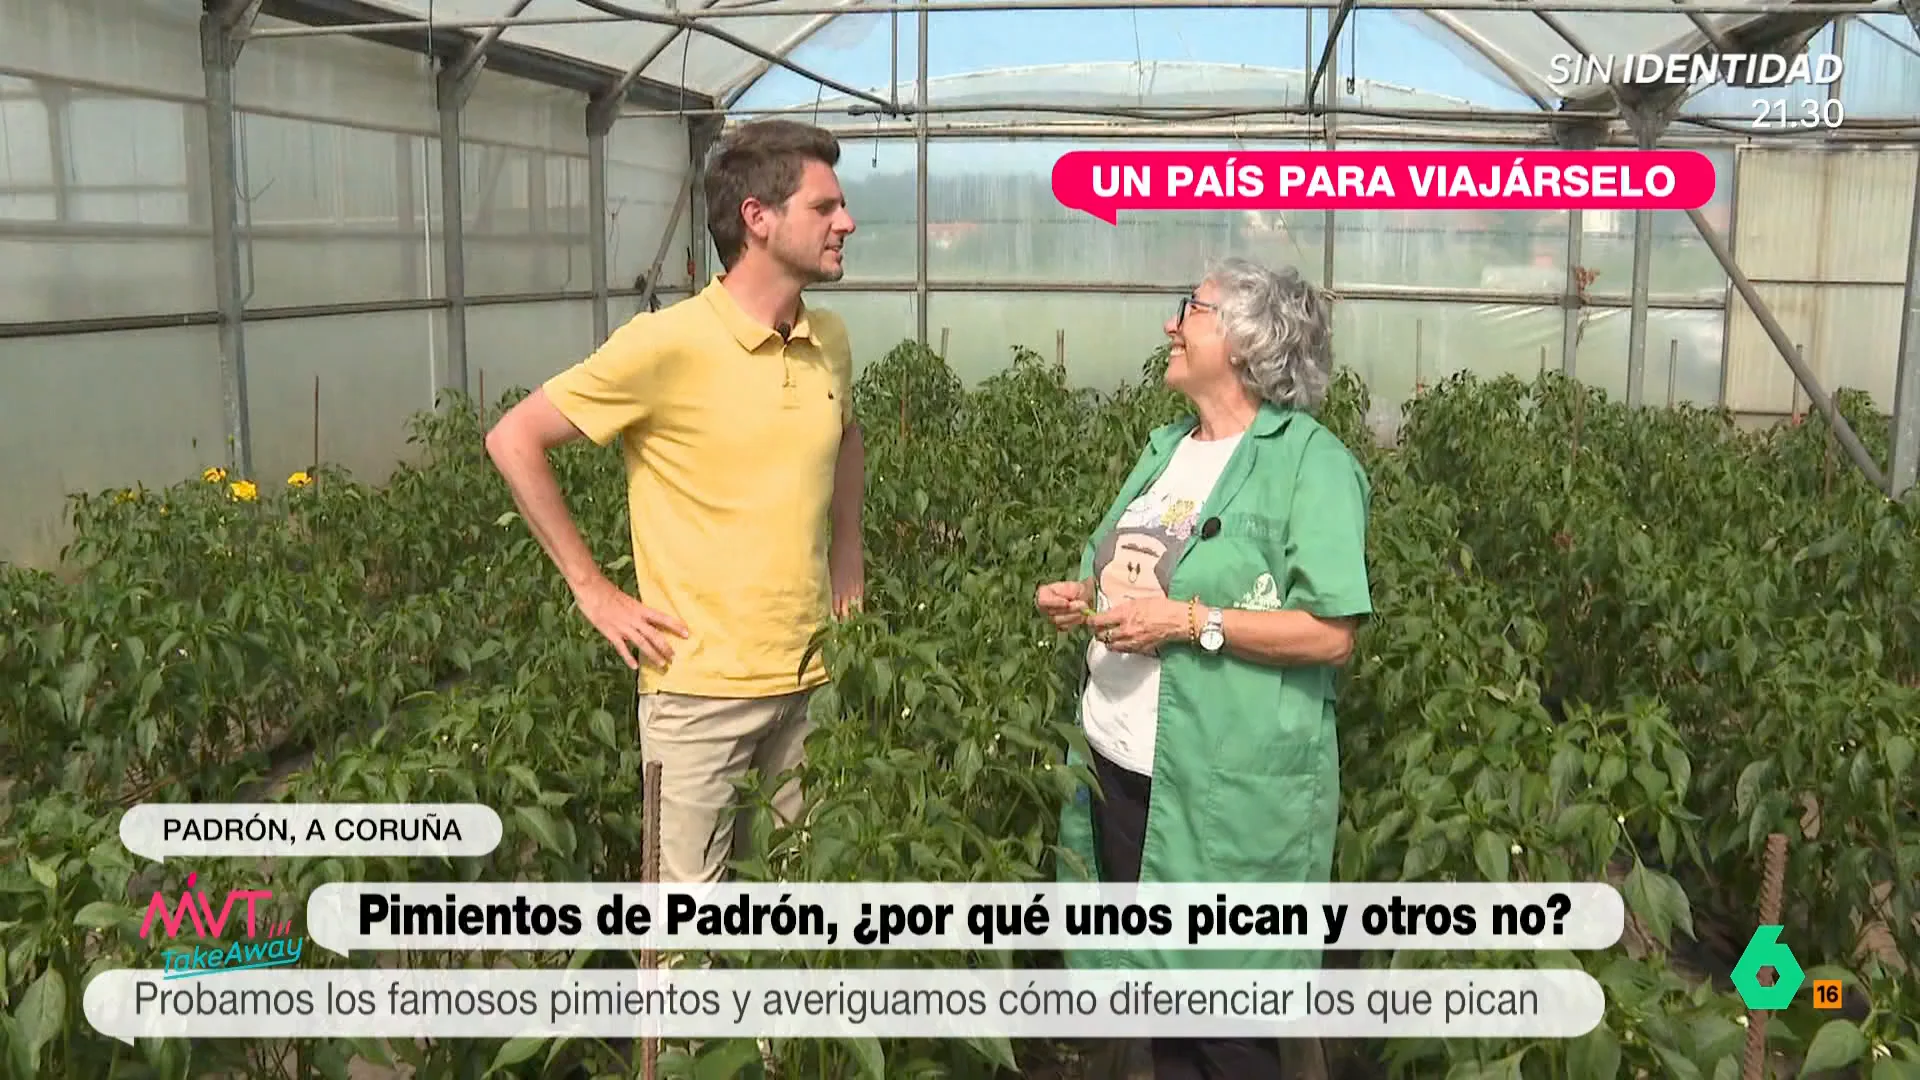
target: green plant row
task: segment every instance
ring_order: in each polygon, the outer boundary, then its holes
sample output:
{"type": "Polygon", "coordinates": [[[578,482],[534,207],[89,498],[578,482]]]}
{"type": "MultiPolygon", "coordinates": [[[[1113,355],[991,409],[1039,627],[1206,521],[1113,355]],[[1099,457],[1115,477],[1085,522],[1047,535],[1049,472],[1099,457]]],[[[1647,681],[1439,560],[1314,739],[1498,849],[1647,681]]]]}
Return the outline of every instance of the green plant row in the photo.
{"type": "MultiPolygon", "coordinates": [[[[1903,958],[1918,955],[1914,740],[1920,737],[1920,615],[1909,602],[1920,552],[1911,505],[1889,503],[1859,478],[1819,422],[1749,434],[1718,412],[1630,410],[1566,379],[1451,381],[1411,402],[1397,447],[1373,444],[1364,387],[1344,373],[1323,418],[1361,456],[1375,487],[1369,554],[1377,609],[1342,693],[1343,812],[1336,874],[1351,881],[1614,880],[1633,914],[1628,943],[1600,954],[1365,954],[1360,965],[1583,966],[1608,990],[1606,1023],[1573,1042],[1380,1040],[1335,1049],[1399,1077],[1739,1077],[1745,1014],[1723,979],[1759,915],[1761,849],[1770,832],[1790,837],[1784,938],[1814,977],[1842,978],[1856,1010],[1841,1018],[1800,1006],[1771,1018],[1768,1044],[1803,1071],[1854,1065],[1875,1080],[1920,1077],[1920,1007],[1903,958]]],[[[483,454],[480,435],[514,394],[481,411],[455,396],[416,423],[422,458],[375,488],[325,469],[292,484],[235,489],[226,477],[194,478],[165,491],[76,496],[70,570],[59,577],[0,567],[0,729],[19,768],[0,813],[0,1061],[17,1076],[344,1076],[350,1059],[408,1061],[416,1077],[633,1075],[622,1046],[525,1040],[446,1044],[167,1042],[126,1049],[91,1032],[79,1007],[91,971],[153,961],[136,932],[148,895],[198,870],[204,889],[259,882],[292,897],[337,880],[600,880],[638,877],[640,784],[629,675],[576,611],[483,454]],[[269,789],[276,800],[483,801],[501,811],[506,839],[485,859],[223,861],[147,870],[117,842],[118,813],[129,799],[223,799],[255,782],[280,745],[315,750],[269,789]]],[[[1116,394],[1074,391],[1058,367],[1020,349],[1006,371],[969,390],[928,350],[906,342],[864,370],[854,397],[868,439],[867,609],[821,635],[834,684],[815,701],[805,826],[776,830],[755,797],[746,880],[1048,880],[1085,636],[1056,634],[1032,609],[1033,587],[1064,575],[1149,431],[1183,409],[1160,383],[1164,350],[1116,394]]],[[[1037,1067],[1060,1047],[909,1040],[775,1043],[766,1066],[788,1077],[985,1077],[1037,1067]]],[[[629,544],[617,454],[574,446],[555,465],[593,549],[617,569],[629,544]]],[[[762,1058],[751,1040],[668,1048],[665,1075],[728,1076],[762,1058]]],[[[627,965],[632,956],[408,954],[406,964],[627,965]]],[[[727,954],[740,967],[876,964],[876,954],[727,954]]],[[[888,965],[1046,964],[1050,956],[886,954],[888,965]]],[[[1851,396],[1842,405],[1883,456],[1886,432],[1851,396]]]]}

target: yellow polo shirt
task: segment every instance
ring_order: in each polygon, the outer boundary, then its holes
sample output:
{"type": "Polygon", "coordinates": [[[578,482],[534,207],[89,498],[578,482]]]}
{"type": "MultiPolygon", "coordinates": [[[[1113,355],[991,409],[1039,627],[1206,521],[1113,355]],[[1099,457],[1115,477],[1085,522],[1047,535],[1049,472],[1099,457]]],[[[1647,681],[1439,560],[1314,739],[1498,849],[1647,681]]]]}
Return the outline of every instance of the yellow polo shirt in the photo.
{"type": "Polygon", "coordinates": [[[834,475],[844,426],[852,421],[850,348],[844,322],[829,312],[804,308],[787,342],[743,312],[716,277],[701,293],[656,312],[640,314],[622,326],[589,358],[546,381],[544,391],[561,413],[599,446],[619,438],[626,475],[636,581],[641,602],[678,616],[691,632],[687,639],[668,637],[675,655],[666,671],[642,663],[641,690],[730,698],[766,697],[819,685],[827,676],[817,653],[803,675],[798,669],[810,639],[830,613],[829,534],[834,475]]]}

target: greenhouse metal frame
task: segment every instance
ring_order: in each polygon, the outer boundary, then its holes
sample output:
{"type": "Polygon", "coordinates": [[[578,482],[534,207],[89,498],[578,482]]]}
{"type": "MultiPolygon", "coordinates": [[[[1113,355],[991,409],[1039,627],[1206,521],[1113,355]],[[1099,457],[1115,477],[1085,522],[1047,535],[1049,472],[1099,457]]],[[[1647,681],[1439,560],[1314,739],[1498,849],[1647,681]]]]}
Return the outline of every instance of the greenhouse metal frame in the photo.
{"type": "MultiPolygon", "coordinates": [[[[1920,95],[1910,116],[1865,117],[1798,131],[1755,131],[1751,116],[1689,110],[1689,99],[1707,90],[1609,80],[1555,97],[1538,61],[1547,45],[1584,58],[1627,52],[1800,52],[1829,25],[1834,55],[1845,55],[1849,34],[1888,34],[1865,18],[1902,16],[1920,41],[1920,1],[1696,3],[1652,0],[1007,0],[858,3],[727,0],[642,9],[595,0],[207,0],[197,17],[204,97],[178,103],[204,107],[204,161],[214,305],[208,310],[17,319],[0,307],[0,359],[18,342],[82,342],[89,336],[197,326],[216,331],[225,467],[254,476],[259,422],[250,388],[249,330],[275,320],[432,311],[445,316],[431,388],[474,391],[471,316],[492,305],[587,303],[594,346],[608,337],[616,299],[648,306],[698,287],[714,270],[702,233],[701,160],[726,124],[759,115],[799,114],[844,137],[913,148],[913,274],[843,281],[828,291],[912,297],[914,338],[932,343],[931,299],[955,293],[1171,296],[1187,287],[1163,281],[939,275],[933,272],[930,149],[946,140],[1096,142],[1189,140],[1197,145],[1431,143],[1541,149],[1614,145],[1650,147],[1821,146],[1821,153],[1870,150],[1881,166],[1906,165],[1905,189],[1883,194],[1902,208],[1903,278],[1868,282],[1899,299],[1897,331],[1875,342],[1890,358],[1893,461],[1884,469],[1835,409],[1829,389],[1766,290],[1859,286],[1843,274],[1749,274],[1732,233],[1697,209],[1685,214],[1728,282],[1723,297],[1665,297],[1660,308],[1750,313],[1773,364],[1791,371],[1796,414],[1803,399],[1827,417],[1850,460],[1890,496],[1905,493],[1920,471],[1920,95]],[[284,305],[250,303],[254,262],[248,170],[235,81],[257,43],[343,39],[377,43],[428,58],[438,150],[425,218],[438,290],[406,298],[284,305]],[[1303,99],[1248,104],[1080,103],[1040,94],[942,103],[928,66],[934,13],[1136,10],[1297,10],[1308,29],[1298,71],[1303,99]],[[588,287],[545,292],[470,290],[474,123],[469,107],[484,72],[574,94],[585,145],[588,287]],[[1372,9],[1420,13],[1536,103],[1540,111],[1451,106],[1382,108],[1342,100],[1340,51],[1355,13],[1372,9]],[[638,225],[644,271],[630,286],[611,280],[609,138],[624,121],[672,120],[683,128],[685,159],[649,167],[681,175],[665,214],[638,225]],[[886,17],[894,51],[886,89],[866,88],[801,61],[806,43],[842,16],[886,17]],[[776,69],[817,87],[813,102],[747,108],[741,98],[776,69]],[[711,92],[669,77],[675,52],[686,66],[696,44],[727,59],[711,92]],[[556,45],[618,30],[634,38],[596,51],[556,45]],[[900,71],[901,27],[912,20],[917,70],[900,71]],[[685,280],[668,283],[668,260],[682,243],[690,254],[685,280]],[[620,49],[632,58],[623,68],[585,54],[620,49]],[[1660,31],[1637,34],[1630,20],[1658,21],[1660,31]]],[[[1631,284],[1623,294],[1588,295],[1579,277],[1584,229],[1579,211],[1566,214],[1563,282],[1554,290],[1345,282],[1336,272],[1335,212],[1326,211],[1318,274],[1346,300],[1464,302],[1558,308],[1560,369],[1574,375],[1585,311],[1627,310],[1625,398],[1634,405],[1645,399],[1655,215],[1633,214],[1631,284]]],[[[0,213],[0,252],[10,237],[80,245],[88,235],[67,225],[73,152],[61,147],[60,109],[45,105],[54,226],[23,226],[0,213]]],[[[120,92],[98,77],[75,78],[0,45],[0,93],[10,77],[120,92]]],[[[66,35],[50,0],[0,0],[0,22],[66,35]]],[[[0,171],[0,205],[41,190],[0,171]]],[[[91,473],[67,485],[93,489],[126,480],[91,473]]],[[[1720,343],[1723,402],[1734,332],[1720,343]]],[[[19,136],[0,123],[0,151],[19,136]]]]}

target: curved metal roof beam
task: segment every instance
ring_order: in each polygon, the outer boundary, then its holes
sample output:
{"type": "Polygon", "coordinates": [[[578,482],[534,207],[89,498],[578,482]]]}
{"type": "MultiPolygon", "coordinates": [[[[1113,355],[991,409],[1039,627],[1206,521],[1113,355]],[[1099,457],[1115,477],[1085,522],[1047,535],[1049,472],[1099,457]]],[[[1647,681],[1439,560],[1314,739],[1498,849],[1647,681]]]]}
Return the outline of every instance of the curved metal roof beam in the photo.
{"type": "MultiPolygon", "coordinates": [[[[1794,33],[1817,30],[1822,24],[1848,18],[1845,14],[1822,13],[1827,6],[1819,0],[1796,0],[1804,12],[1764,14],[1720,24],[1716,29],[1720,40],[1732,40],[1736,51],[1768,48],[1768,41],[1789,37],[1794,33]],[[1810,18],[1818,20],[1807,27],[1798,27],[1799,21],[1810,18]]],[[[1642,106],[1653,105],[1676,116],[1685,102],[1713,87],[1729,84],[1717,79],[1708,84],[1675,88],[1663,85],[1633,87],[1637,103],[1642,106]]],[[[1605,90],[1591,91],[1569,100],[1570,105],[1593,109],[1609,96],[1618,103],[1625,86],[1616,76],[1605,90]]],[[[1658,51],[1667,53],[1683,48],[1689,55],[1698,55],[1709,45],[1719,48],[1713,39],[1688,35],[1677,39],[1658,51]]],[[[1557,18],[1547,12],[1535,12],[1543,21],[1578,50],[1579,45],[1557,18]]]]}
{"type": "MultiPolygon", "coordinates": [[[[746,84],[730,83],[713,96],[727,109],[751,84],[774,66],[772,61],[763,60],[750,76],[746,76],[746,84]],[[731,97],[725,97],[729,92],[733,92],[731,97]]],[[[635,79],[662,54],[685,37],[686,31],[676,30],[625,73],[625,80],[635,79]]],[[[818,16],[818,17],[790,41],[774,48],[774,55],[785,59],[795,48],[837,15],[818,16]]],[[[724,3],[719,0],[706,0],[695,9],[701,12],[712,10],[735,10],[779,2],[779,0],[736,0],[724,3]]],[[[850,0],[849,6],[857,6],[862,0],[850,0]]]]}
{"type": "MultiPolygon", "coordinates": [[[[724,109],[730,109],[757,81],[768,73],[774,65],[771,61],[762,61],[759,65],[726,86],[719,89],[714,95],[724,109]]],[[[843,16],[839,14],[817,15],[800,29],[772,50],[775,56],[785,59],[833,21],[843,16]]],[[[860,0],[848,0],[843,6],[851,8],[868,6],[860,0]]]]}
{"type": "MultiPolygon", "coordinates": [[[[635,64],[629,67],[611,87],[607,95],[608,99],[617,100],[623,97],[628,86],[643,76],[644,70],[675,43],[688,39],[687,31],[677,30],[668,35],[635,64]]],[[[717,5],[717,0],[707,0],[695,10],[707,10],[717,5]]]]}
{"type": "MultiPolygon", "coordinates": [[[[1552,112],[1555,108],[1544,87],[1512,56],[1447,12],[1424,11],[1424,15],[1438,23],[1491,63],[1514,84],[1514,88],[1535,102],[1543,111],[1552,112]]],[[[764,62],[735,83],[721,89],[715,96],[722,108],[731,109],[746,92],[775,65],[764,62]]],[[[773,51],[776,55],[785,58],[841,14],[821,15],[773,51]]],[[[727,7],[747,7],[778,0],[746,0],[741,3],[721,5],[727,7]]],[[[848,0],[843,6],[850,8],[866,6],[861,0],[848,0]]],[[[876,14],[891,9],[879,9],[876,14]]]]}
{"type": "MultiPolygon", "coordinates": [[[[1627,103],[1630,96],[1621,80],[1612,72],[1609,64],[1608,85],[1616,112],[1627,124],[1644,147],[1650,147],[1653,140],[1641,138],[1640,122],[1628,110],[1627,103]]],[[[1593,62],[1594,54],[1575,33],[1554,13],[1538,10],[1533,13],[1587,62],[1593,62]]],[[[1579,103],[1588,108],[1597,108],[1599,103],[1589,99],[1579,103]]]]}
{"type": "Polygon", "coordinates": [[[1550,92],[1514,57],[1447,11],[1425,11],[1421,13],[1438,23],[1490,62],[1511,80],[1517,89],[1538,104],[1543,111],[1554,112],[1554,105],[1549,96],[1550,92]]]}
{"type": "MultiPolygon", "coordinates": [[[[780,66],[821,85],[889,110],[893,103],[824,76],[767,51],[731,33],[716,28],[697,18],[636,10],[607,0],[574,0],[583,6],[622,19],[643,23],[673,27],[684,33],[696,32],[715,38],[762,60],[780,66]]],[[[679,38],[677,34],[669,36],[666,48],[679,38]]]]}
{"type": "MultiPolygon", "coordinates": [[[[450,70],[450,79],[457,84],[466,82],[484,64],[486,53],[504,34],[507,28],[505,24],[487,29],[479,39],[472,44],[463,56],[450,70]]],[[[532,0],[516,0],[507,12],[507,18],[515,18],[524,12],[532,0]]],[[[623,81],[619,86],[619,93],[624,94],[631,85],[631,81],[623,81]]]]}
{"type": "Polygon", "coordinates": [[[1686,10],[1687,17],[1701,33],[1706,40],[1722,53],[1737,51],[1729,37],[1706,16],[1690,8],[1687,0],[1674,0],[1675,4],[1686,10]]]}

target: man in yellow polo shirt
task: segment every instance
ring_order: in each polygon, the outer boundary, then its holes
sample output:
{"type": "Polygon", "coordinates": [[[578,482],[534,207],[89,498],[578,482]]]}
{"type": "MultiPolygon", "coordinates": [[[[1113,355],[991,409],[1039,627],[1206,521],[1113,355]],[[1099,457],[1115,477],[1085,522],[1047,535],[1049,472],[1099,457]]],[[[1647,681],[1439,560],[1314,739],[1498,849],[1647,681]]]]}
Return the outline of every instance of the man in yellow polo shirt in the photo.
{"type": "MultiPolygon", "coordinates": [[[[695,296],[622,325],[590,358],[555,376],[501,419],[487,437],[488,450],[534,534],[567,581],[582,612],[639,675],[642,759],[661,762],[661,879],[681,883],[715,882],[725,876],[733,780],[753,766],[768,782],[801,763],[809,695],[828,678],[817,655],[801,667],[810,638],[827,618],[859,604],[864,582],[861,536],[865,449],[851,410],[851,352],[843,321],[802,301],[805,287],[843,276],[843,242],[855,229],[835,173],[840,148],[831,134],[805,124],[775,119],[740,127],[716,146],[706,177],[709,230],[725,270],[695,296]],[[583,436],[602,446],[619,440],[626,477],[638,599],[605,576],[579,536],[545,456],[550,448],[583,436]]],[[[797,816],[802,792],[790,781],[775,800],[784,821],[797,816]]]]}

